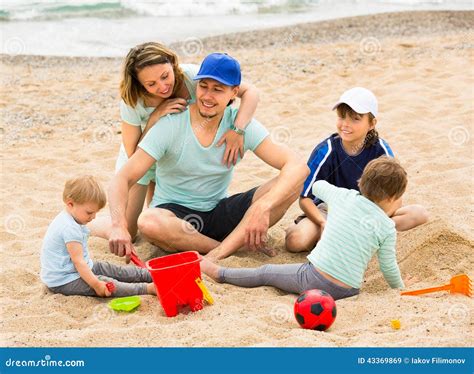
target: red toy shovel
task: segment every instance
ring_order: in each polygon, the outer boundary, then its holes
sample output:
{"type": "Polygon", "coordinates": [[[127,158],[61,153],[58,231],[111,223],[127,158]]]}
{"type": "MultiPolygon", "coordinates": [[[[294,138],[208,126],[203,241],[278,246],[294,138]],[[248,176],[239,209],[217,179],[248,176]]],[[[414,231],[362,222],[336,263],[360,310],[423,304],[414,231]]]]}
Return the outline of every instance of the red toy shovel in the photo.
{"type": "Polygon", "coordinates": [[[146,266],[145,264],[138,256],[133,250],[131,253],[131,258],[130,258],[132,263],[133,263],[137,266],[142,268],[146,268],[146,266]]]}

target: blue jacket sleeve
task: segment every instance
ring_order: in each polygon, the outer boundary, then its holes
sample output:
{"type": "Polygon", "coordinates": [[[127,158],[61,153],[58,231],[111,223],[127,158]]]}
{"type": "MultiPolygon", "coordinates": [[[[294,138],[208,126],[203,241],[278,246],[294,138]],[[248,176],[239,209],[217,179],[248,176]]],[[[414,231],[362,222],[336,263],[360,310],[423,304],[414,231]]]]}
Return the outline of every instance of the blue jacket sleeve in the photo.
{"type": "Polygon", "coordinates": [[[393,152],[391,148],[388,143],[384,140],[383,139],[379,139],[379,143],[381,147],[381,151],[379,156],[383,156],[382,155],[390,157],[395,157],[393,152]]]}
{"type": "Polygon", "coordinates": [[[310,198],[314,200],[315,198],[312,191],[312,187],[314,183],[318,180],[325,179],[324,171],[322,169],[323,165],[327,160],[332,150],[331,142],[329,138],[328,138],[315,147],[307,163],[307,164],[310,169],[310,173],[305,182],[301,195],[301,197],[306,197],[310,198]]]}

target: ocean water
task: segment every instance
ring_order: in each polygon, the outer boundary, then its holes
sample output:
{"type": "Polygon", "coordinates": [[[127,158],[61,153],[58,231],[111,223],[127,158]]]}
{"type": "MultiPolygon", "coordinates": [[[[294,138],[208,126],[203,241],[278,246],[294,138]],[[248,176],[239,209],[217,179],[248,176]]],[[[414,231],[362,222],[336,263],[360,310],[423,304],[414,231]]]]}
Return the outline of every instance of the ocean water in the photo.
{"type": "Polygon", "coordinates": [[[198,43],[202,37],[242,31],[289,25],[298,23],[332,19],[343,17],[393,11],[416,10],[473,10],[473,1],[423,1],[401,0],[382,1],[356,0],[331,1],[327,0],[223,0],[219,1],[177,0],[100,0],[71,0],[67,1],[47,0],[2,0],[0,4],[0,34],[1,38],[0,53],[13,55],[22,54],[74,56],[124,56],[131,47],[142,42],[154,40],[167,44],[177,41],[188,40],[192,43],[198,43]]]}

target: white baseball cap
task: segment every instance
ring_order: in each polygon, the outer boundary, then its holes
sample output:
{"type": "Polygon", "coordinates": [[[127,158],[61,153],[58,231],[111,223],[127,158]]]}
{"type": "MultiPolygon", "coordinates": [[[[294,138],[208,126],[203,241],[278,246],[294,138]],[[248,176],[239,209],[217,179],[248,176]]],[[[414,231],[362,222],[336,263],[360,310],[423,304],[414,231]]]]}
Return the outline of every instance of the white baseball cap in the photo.
{"type": "Polygon", "coordinates": [[[344,92],[339,99],[339,101],[334,105],[333,110],[335,110],[339,104],[344,103],[351,107],[354,111],[360,114],[371,113],[377,118],[378,112],[378,103],[376,98],[374,94],[369,90],[365,88],[361,87],[354,87],[344,92]]]}

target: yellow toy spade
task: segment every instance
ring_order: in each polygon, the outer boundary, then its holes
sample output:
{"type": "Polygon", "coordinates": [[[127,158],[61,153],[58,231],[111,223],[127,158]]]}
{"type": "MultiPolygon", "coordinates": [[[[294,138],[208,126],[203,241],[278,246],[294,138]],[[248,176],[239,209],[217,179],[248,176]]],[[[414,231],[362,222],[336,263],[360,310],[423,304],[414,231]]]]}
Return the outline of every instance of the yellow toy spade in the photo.
{"type": "Polygon", "coordinates": [[[211,305],[215,302],[214,301],[210,293],[205,285],[201,279],[202,278],[196,278],[195,281],[198,286],[201,290],[203,294],[204,299],[208,302],[209,305],[211,305]]]}

